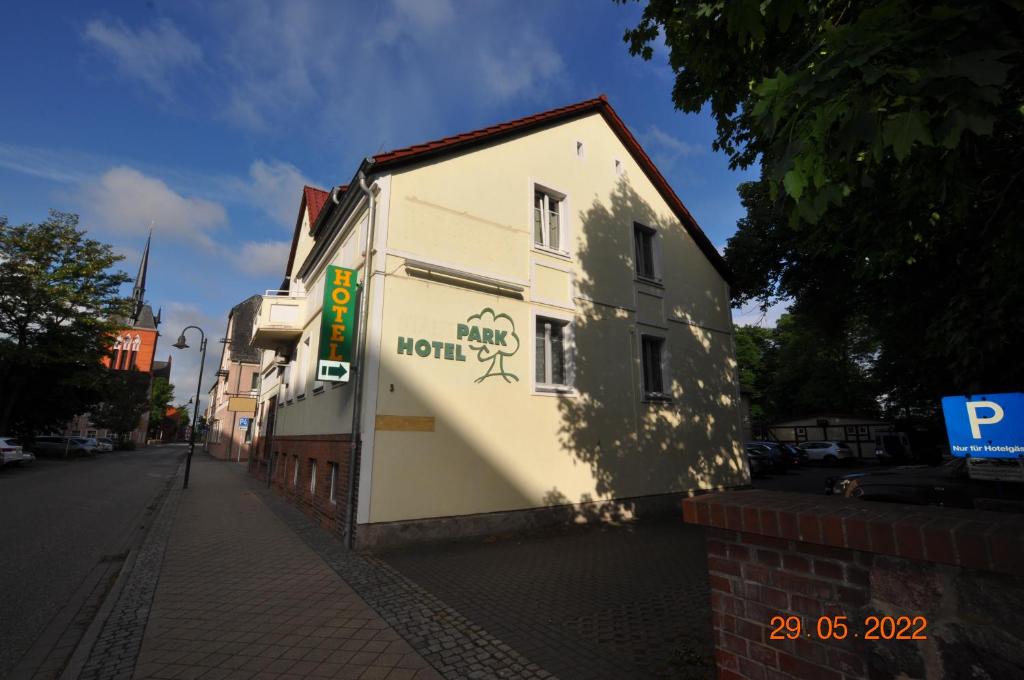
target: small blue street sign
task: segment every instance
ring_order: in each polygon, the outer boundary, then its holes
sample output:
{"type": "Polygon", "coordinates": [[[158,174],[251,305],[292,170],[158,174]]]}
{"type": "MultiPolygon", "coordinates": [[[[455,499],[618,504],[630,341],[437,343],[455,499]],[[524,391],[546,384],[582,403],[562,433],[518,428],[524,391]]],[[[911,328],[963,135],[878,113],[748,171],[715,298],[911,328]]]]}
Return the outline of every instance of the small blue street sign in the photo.
{"type": "Polygon", "coordinates": [[[957,457],[988,458],[1024,458],[1024,393],[1005,393],[999,394],[942,397],[942,406],[952,454],[957,457]]]}
{"type": "Polygon", "coordinates": [[[251,417],[240,417],[239,420],[239,429],[247,430],[250,427],[251,417]]]}

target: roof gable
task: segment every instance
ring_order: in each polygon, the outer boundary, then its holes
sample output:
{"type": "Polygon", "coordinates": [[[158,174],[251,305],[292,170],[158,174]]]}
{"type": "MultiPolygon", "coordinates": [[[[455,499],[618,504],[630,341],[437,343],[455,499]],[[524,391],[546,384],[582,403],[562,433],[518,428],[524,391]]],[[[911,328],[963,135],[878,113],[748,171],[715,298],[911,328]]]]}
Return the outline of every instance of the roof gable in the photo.
{"type": "Polygon", "coordinates": [[[309,185],[304,185],[303,191],[292,239],[284,276],[287,281],[291,271],[297,249],[298,241],[301,235],[301,227],[307,208],[309,212],[309,225],[315,224],[329,197],[329,192],[309,185]]]}
{"type": "MultiPolygon", "coordinates": [[[[366,160],[359,168],[368,175],[389,172],[405,166],[459,153],[487,144],[493,143],[596,113],[600,114],[646,175],[701,251],[727,283],[732,284],[733,276],[721,255],[628,128],[609,103],[605,94],[595,98],[480,129],[374,155],[366,160]]],[[[329,205],[320,217],[325,219],[335,206],[329,205]]],[[[320,227],[316,218],[310,217],[316,232],[320,227]]],[[[290,271],[295,246],[293,241],[293,252],[289,260],[290,271]]]]}

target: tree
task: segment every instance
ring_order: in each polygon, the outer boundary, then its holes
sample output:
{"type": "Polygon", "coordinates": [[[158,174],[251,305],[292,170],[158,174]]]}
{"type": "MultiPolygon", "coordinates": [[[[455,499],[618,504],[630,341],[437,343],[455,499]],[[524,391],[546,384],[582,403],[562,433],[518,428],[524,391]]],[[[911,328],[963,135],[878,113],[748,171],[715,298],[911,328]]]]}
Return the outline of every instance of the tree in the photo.
{"type": "Polygon", "coordinates": [[[790,298],[820,327],[862,328],[878,345],[869,360],[888,400],[909,409],[947,393],[1019,388],[1024,380],[1024,363],[1016,357],[1015,338],[1024,337],[1024,280],[1018,268],[1024,257],[1024,142],[1024,11],[1012,0],[916,1],[736,0],[698,3],[650,0],[637,26],[625,34],[632,53],[650,59],[653,41],[663,36],[676,77],[673,98],[678,108],[695,113],[707,105],[718,126],[714,147],[728,154],[733,167],[763,166],[761,180],[739,190],[748,212],[726,249],[726,258],[738,277],[733,302],[769,304],[790,298]]]}
{"type": "Polygon", "coordinates": [[[90,418],[98,427],[108,429],[119,435],[123,435],[137,429],[141,419],[149,408],[150,374],[136,371],[105,370],[101,401],[90,410],[90,418]]]}
{"type": "Polygon", "coordinates": [[[150,399],[150,414],[149,418],[150,430],[152,434],[162,429],[168,407],[174,397],[174,385],[170,383],[166,378],[158,377],[153,380],[150,399]]]}
{"type": "Polygon", "coordinates": [[[16,432],[29,435],[55,426],[84,411],[98,397],[103,377],[102,358],[107,354],[120,317],[128,312],[128,301],[118,295],[120,285],[129,279],[124,273],[110,271],[120,259],[108,245],[86,238],[75,215],[51,211],[49,218],[40,224],[9,225],[6,218],[0,217],[0,432],[16,432]]]}
{"type": "Polygon", "coordinates": [[[734,338],[741,385],[748,390],[751,402],[751,418],[756,421],[773,421],[788,417],[833,413],[852,414],[875,418],[879,412],[878,389],[870,366],[875,344],[861,327],[827,328],[817,326],[814,319],[795,309],[780,318],[775,328],[748,326],[735,326],[734,338]]]}

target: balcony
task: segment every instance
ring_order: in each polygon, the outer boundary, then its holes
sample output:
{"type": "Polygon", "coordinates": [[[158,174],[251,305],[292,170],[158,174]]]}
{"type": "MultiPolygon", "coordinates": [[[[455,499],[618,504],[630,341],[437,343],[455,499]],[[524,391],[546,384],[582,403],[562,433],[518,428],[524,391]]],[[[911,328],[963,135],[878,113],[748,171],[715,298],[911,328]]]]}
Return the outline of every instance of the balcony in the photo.
{"type": "Polygon", "coordinates": [[[260,349],[281,349],[297,341],[301,336],[305,320],[305,295],[290,295],[287,291],[269,290],[262,296],[262,302],[254,320],[252,344],[260,349]]]}

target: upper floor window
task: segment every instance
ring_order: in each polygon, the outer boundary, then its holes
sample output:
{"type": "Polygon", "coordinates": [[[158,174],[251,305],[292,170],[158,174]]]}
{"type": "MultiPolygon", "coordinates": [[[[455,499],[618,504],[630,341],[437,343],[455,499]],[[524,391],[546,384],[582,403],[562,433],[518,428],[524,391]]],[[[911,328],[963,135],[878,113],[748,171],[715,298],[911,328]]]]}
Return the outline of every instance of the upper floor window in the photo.
{"type": "Polygon", "coordinates": [[[564,228],[563,210],[565,197],[550,191],[536,188],[534,194],[534,238],[537,245],[556,250],[563,250],[564,228]]]}
{"type": "Polygon", "coordinates": [[[251,379],[251,390],[255,391],[258,389],[260,380],[260,375],[258,371],[252,374],[251,379]]]}
{"type": "Polygon", "coordinates": [[[537,316],[536,320],[535,335],[535,382],[539,390],[560,390],[570,388],[570,325],[568,321],[537,316]]]}
{"type": "Polygon", "coordinates": [[[641,335],[641,352],[643,383],[644,396],[648,399],[666,398],[664,371],[664,339],[657,336],[641,335]]]}
{"type": "Polygon", "coordinates": [[[634,241],[636,276],[652,279],[657,279],[657,269],[655,260],[657,251],[656,244],[657,233],[654,229],[635,223],[634,228],[634,241]]]}

